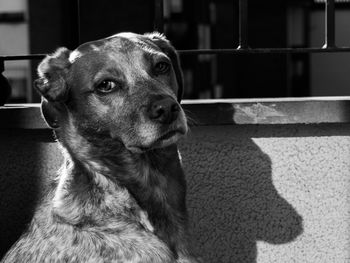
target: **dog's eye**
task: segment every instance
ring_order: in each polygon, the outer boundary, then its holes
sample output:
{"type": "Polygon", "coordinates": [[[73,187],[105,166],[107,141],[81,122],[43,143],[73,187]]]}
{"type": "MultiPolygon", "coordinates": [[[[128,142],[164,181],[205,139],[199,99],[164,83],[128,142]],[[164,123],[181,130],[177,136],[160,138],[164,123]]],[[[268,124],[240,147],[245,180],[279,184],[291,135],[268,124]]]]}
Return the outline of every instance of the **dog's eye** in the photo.
{"type": "Polygon", "coordinates": [[[106,80],[104,81],[103,81],[99,84],[97,85],[96,90],[101,93],[109,93],[113,91],[118,88],[118,86],[114,81],[106,80]]]}
{"type": "Polygon", "coordinates": [[[164,74],[168,72],[170,68],[170,64],[166,62],[158,62],[155,66],[155,73],[158,74],[164,74]]]}

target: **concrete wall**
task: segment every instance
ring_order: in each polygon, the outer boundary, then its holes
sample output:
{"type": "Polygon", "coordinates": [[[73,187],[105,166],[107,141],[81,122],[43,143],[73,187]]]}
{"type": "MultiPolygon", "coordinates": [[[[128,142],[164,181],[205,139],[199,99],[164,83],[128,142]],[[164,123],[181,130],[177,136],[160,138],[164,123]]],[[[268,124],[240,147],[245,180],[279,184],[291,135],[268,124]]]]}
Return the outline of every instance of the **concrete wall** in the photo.
{"type": "MultiPolygon", "coordinates": [[[[196,252],[209,262],[244,262],[248,263],[299,262],[350,262],[350,240],[349,236],[350,220],[350,124],[304,125],[293,125],[237,125],[193,127],[189,136],[180,146],[188,183],[188,204],[191,220],[191,226],[196,252]]],[[[36,198],[40,195],[50,177],[58,167],[61,159],[56,143],[52,142],[51,131],[39,129],[11,130],[1,129],[0,136],[0,245],[2,254],[20,234],[31,217],[36,198]]]]}
{"type": "MultiPolygon", "coordinates": [[[[334,98],[232,100],[184,101],[183,106],[193,125],[188,138],[180,143],[188,185],[188,205],[190,217],[190,228],[196,252],[208,262],[279,263],[301,262],[306,263],[350,262],[350,129],[350,98],[334,98]]],[[[50,131],[41,118],[39,104],[0,106],[0,258],[18,238],[31,218],[36,203],[60,165],[62,158],[50,131]]]]}
{"type": "Polygon", "coordinates": [[[199,254],[204,255],[208,262],[244,262],[248,263],[301,262],[305,263],[338,262],[350,262],[349,218],[350,212],[350,125],[289,125],[263,126],[247,125],[238,127],[230,126],[193,128],[189,140],[181,146],[188,178],[189,192],[188,201],[194,238],[198,242],[196,247],[199,254]]]}

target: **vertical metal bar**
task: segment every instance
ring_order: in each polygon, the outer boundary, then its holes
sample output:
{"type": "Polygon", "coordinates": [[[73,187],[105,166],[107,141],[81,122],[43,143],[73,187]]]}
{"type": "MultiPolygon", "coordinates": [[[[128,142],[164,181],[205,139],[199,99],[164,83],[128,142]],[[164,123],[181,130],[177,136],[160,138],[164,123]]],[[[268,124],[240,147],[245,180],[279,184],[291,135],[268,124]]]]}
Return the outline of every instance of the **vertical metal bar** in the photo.
{"type": "Polygon", "coordinates": [[[164,23],[163,4],[163,0],[154,0],[154,21],[154,30],[160,32],[161,34],[164,30],[164,23]]]}
{"type": "Polygon", "coordinates": [[[248,48],[248,0],[239,0],[239,44],[238,49],[244,49],[248,48]]]}
{"type": "Polygon", "coordinates": [[[324,48],[328,48],[335,47],[335,15],[334,0],[326,0],[325,5],[325,43],[323,47],[324,48]]]}
{"type": "Polygon", "coordinates": [[[80,8],[80,0],[77,0],[77,25],[78,35],[77,34],[78,41],[79,46],[81,43],[81,23],[80,8]]]}
{"type": "Polygon", "coordinates": [[[3,73],[5,70],[4,60],[1,59],[0,62],[0,106],[3,106],[10,97],[11,95],[11,87],[7,79],[3,74],[3,73]]]}

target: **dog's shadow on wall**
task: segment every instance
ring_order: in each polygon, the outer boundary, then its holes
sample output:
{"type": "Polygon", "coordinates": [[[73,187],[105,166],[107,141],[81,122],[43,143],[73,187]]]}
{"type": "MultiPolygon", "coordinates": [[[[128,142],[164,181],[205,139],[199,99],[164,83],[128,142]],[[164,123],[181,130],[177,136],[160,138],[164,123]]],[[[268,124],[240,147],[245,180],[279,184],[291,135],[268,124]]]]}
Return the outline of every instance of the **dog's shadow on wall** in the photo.
{"type": "Polygon", "coordinates": [[[189,139],[181,145],[184,167],[187,175],[188,191],[188,207],[191,220],[190,224],[195,242],[194,247],[197,253],[203,257],[206,262],[228,262],[257,263],[257,241],[264,241],[271,244],[282,244],[291,242],[303,232],[302,218],[288,202],[279,194],[272,181],[271,161],[268,155],[264,153],[246,133],[245,128],[226,128],[222,127],[201,127],[193,128],[189,139]]]}

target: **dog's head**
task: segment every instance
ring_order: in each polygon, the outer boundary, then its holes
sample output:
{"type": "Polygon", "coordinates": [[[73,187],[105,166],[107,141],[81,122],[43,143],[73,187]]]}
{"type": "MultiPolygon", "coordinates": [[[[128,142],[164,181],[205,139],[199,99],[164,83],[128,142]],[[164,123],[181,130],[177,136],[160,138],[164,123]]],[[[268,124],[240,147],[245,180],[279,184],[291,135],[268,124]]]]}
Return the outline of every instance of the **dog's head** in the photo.
{"type": "Polygon", "coordinates": [[[99,136],[103,135],[122,142],[126,148],[134,152],[142,152],[150,149],[164,147],[174,143],[188,131],[185,115],[179,103],[182,95],[183,88],[182,75],[177,54],[175,50],[164,36],[157,33],[141,35],[130,33],[121,33],[111,37],[83,44],[73,51],[63,48],[58,49],[55,53],[46,57],[41,63],[38,68],[39,79],[35,81],[35,87],[42,96],[42,111],[46,122],[60,134],[66,129],[72,130],[72,126],[77,127],[79,131],[99,136]]]}

